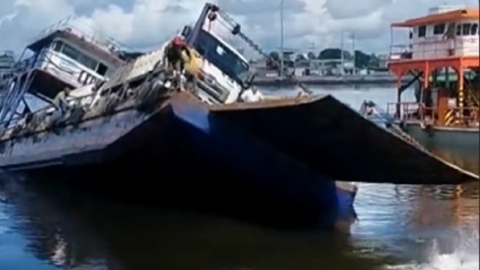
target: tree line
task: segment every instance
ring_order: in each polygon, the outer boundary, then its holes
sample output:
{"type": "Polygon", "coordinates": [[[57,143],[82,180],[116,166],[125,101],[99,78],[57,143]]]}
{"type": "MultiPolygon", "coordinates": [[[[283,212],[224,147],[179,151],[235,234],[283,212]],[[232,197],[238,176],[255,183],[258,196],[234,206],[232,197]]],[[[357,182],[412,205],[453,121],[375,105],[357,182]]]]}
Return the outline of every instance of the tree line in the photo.
{"type": "MultiPolygon", "coordinates": [[[[355,65],[357,68],[378,67],[381,60],[374,54],[368,54],[363,52],[359,50],[355,50],[354,57],[350,51],[343,50],[343,58],[347,61],[353,61],[355,56],[355,65]]],[[[321,60],[330,59],[342,59],[342,50],[338,48],[328,48],[321,51],[317,54],[311,51],[305,54],[296,54],[293,58],[289,56],[286,56],[285,60],[293,60],[297,62],[305,60],[312,60],[317,59],[321,60]]],[[[280,61],[280,55],[278,51],[273,51],[268,55],[276,61],[280,61]]]]}

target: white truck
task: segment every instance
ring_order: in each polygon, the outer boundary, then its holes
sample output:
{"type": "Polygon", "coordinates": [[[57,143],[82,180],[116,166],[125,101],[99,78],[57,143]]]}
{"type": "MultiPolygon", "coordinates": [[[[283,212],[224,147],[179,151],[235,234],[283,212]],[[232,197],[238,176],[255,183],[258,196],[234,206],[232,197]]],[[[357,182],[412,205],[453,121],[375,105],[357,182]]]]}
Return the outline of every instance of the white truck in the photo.
{"type": "MultiPolygon", "coordinates": [[[[210,20],[205,12],[205,16],[201,16],[196,30],[189,26],[185,26],[181,32],[181,34],[186,40],[190,40],[189,47],[191,50],[193,61],[195,61],[194,68],[197,75],[197,85],[196,92],[199,98],[205,102],[212,104],[220,103],[225,104],[237,102],[244,91],[249,91],[253,80],[254,76],[247,59],[241,53],[226,42],[217,34],[210,30],[212,24],[217,22],[210,20]]],[[[187,73],[189,68],[187,67],[187,73]]]]}

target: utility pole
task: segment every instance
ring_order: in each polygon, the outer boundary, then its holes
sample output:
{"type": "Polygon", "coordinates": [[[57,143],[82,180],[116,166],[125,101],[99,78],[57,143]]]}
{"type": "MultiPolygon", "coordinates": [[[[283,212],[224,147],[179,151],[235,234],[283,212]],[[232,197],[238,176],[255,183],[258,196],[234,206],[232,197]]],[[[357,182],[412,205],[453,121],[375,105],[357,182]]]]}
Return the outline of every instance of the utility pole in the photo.
{"type": "Polygon", "coordinates": [[[356,65],[355,48],[355,34],[354,32],[351,34],[352,38],[352,42],[353,58],[353,74],[356,74],[356,65]]]}
{"type": "Polygon", "coordinates": [[[340,38],[340,43],[341,43],[340,45],[341,49],[340,47],[341,53],[341,65],[340,72],[343,77],[344,71],[344,42],[343,37],[344,39],[344,34],[342,30],[340,38]]]}
{"type": "Polygon", "coordinates": [[[284,0],[280,0],[280,56],[280,72],[279,74],[282,78],[284,71],[284,27],[284,13],[283,15],[284,9],[284,0]]]}

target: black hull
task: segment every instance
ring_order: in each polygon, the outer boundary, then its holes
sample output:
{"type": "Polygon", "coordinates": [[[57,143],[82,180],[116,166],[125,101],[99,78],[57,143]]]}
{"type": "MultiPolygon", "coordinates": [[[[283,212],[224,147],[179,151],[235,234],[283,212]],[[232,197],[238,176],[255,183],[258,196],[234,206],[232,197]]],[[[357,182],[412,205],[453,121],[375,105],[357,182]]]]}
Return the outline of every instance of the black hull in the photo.
{"type": "Polygon", "coordinates": [[[255,216],[255,219],[277,220],[283,224],[300,223],[330,226],[340,217],[352,221],[355,217],[353,206],[356,188],[337,188],[333,179],[304,168],[301,164],[254,138],[243,134],[232,140],[238,129],[225,123],[211,123],[222,131],[214,134],[204,133],[200,127],[191,123],[196,118],[208,119],[208,112],[200,103],[187,103],[195,116],[186,120],[175,105],[166,106],[152,114],[140,113],[136,109],[125,110],[106,118],[97,118],[61,132],[44,134],[34,147],[28,148],[31,138],[24,138],[16,142],[15,148],[5,152],[2,160],[5,170],[24,173],[35,178],[59,178],[80,188],[91,189],[123,199],[130,197],[138,198],[148,198],[164,205],[206,208],[243,216],[255,216]],[[255,161],[262,164],[262,168],[241,165],[253,157],[260,157],[255,161]],[[24,154],[15,156],[22,149],[29,149],[29,158],[24,158],[24,154]],[[131,180],[122,180],[129,175],[131,180]],[[238,149],[242,149],[243,153],[239,154],[238,149]]]}
{"type": "Polygon", "coordinates": [[[154,155],[156,159],[182,160],[194,151],[193,140],[177,128],[179,120],[200,130],[214,127],[218,123],[226,123],[245,132],[252,138],[257,138],[298,161],[318,173],[324,173],[334,179],[350,181],[407,184],[453,184],[473,180],[478,180],[478,176],[466,172],[420,149],[362,117],[356,112],[330,96],[307,98],[283,101],[270,101],[254,104],[236,104],[207,107],[188,94],[180,93],[158,105],[158,110],[152,113],[142,113],[134,108],[124,108],[110,116],[95,118],[81,123],[76,127],[69,126],[58,131],[44,133],[4,142],[0,156],[0,168],[10,170],[26,170],[58,165],[67,166],[76,166],[88,164],[101,164],[124,156],[131,162],[131,153],[147,145],[136,160],[143,164],[153,159],[143,156],[154,155]]]}
{"type": "Polygon", "coordinates": [[[335,179],[341,179],[347,181],[404,184],[457,184],[469,181],[478,181],[478,176],[462,169],[419,148],[397,135],[382,128],[363,117],[358,113],[331,96],[327,95],[297,99],[297,102],[273,101],[262,104],[236,104],[216,107],[211,109],[211,118],[232,123],[238,126],[283,152],[291,156],[317,172],[321,172],[335,179]]]}
{"type": "MultiPolygon", "coordinates": [[[[140,175],[154,175],[160,179],[150,179],[139,186],[170,183],[163,188],[151,188],[162,197],[172,194],[189,194],[186,190],[212,193],[209,197],[238,202],[246,198],[233,196],[236,190],[247,191],[257,204],[271,202],[275,209],[285,209],[284,203],[291,206],[292,213],[305,211],[306,215],[315,216],[328,210],[338,210],[353,201],[355,189],[339,192],[333,180],[407,184],[442,184],[478,180],[478,176],[467,173],[421,150],[374,124],[330,96],[301,98],[296,100],[270,101],[259,103],[207,106],[186,93],[179,93],[157,105],[153,113],[141,113],[137,109],[123,106],[121,110],[108,117],[93,118],[74,127],[69,127],[35,136],[28,136],[7,144],[0,156],[0,168],[12,171],[30,172],[37,176],[40,172],[59,172],[59,167],[67,175],[79,176],[83,179],[91,178],[102,173],[109,175],[121,175],[134,173],[140,175]],[[238,181],[224,180],[238,177],[238,181]]],[[[187,199],[194,195],[180,196],[187,199]]]]}

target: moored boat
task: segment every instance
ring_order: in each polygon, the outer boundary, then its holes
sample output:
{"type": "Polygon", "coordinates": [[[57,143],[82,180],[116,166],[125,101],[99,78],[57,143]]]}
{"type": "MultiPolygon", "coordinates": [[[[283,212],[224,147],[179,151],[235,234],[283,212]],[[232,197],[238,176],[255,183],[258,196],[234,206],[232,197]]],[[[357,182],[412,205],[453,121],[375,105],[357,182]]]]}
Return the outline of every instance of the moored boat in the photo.
{"type": "Polygon", "coordinates": [[[402,123],[405,131],[417,140],[426,146],[440,148],[479,149],[479,105],[478,101],[479,93],[479,23],[479,12],[477,8],[441,6],[431,9],[429,14],[419,18],[410,19],[403,22],[392,24],[392,28],[399,28],[408,29],[410,33],[409,42],[402,47],[402,51],[392,51],[389,68],[397,77],[398,83],[398,101],[388,105],[387,113],[402,123]],[[402,92],[409,86],[417,83],[416,102],[402,102],[401,97],[402,92]],[[409,73],[415,74],[415,78],[408,85],[401,85],[400,81],[403,76],[409,73]]]}

